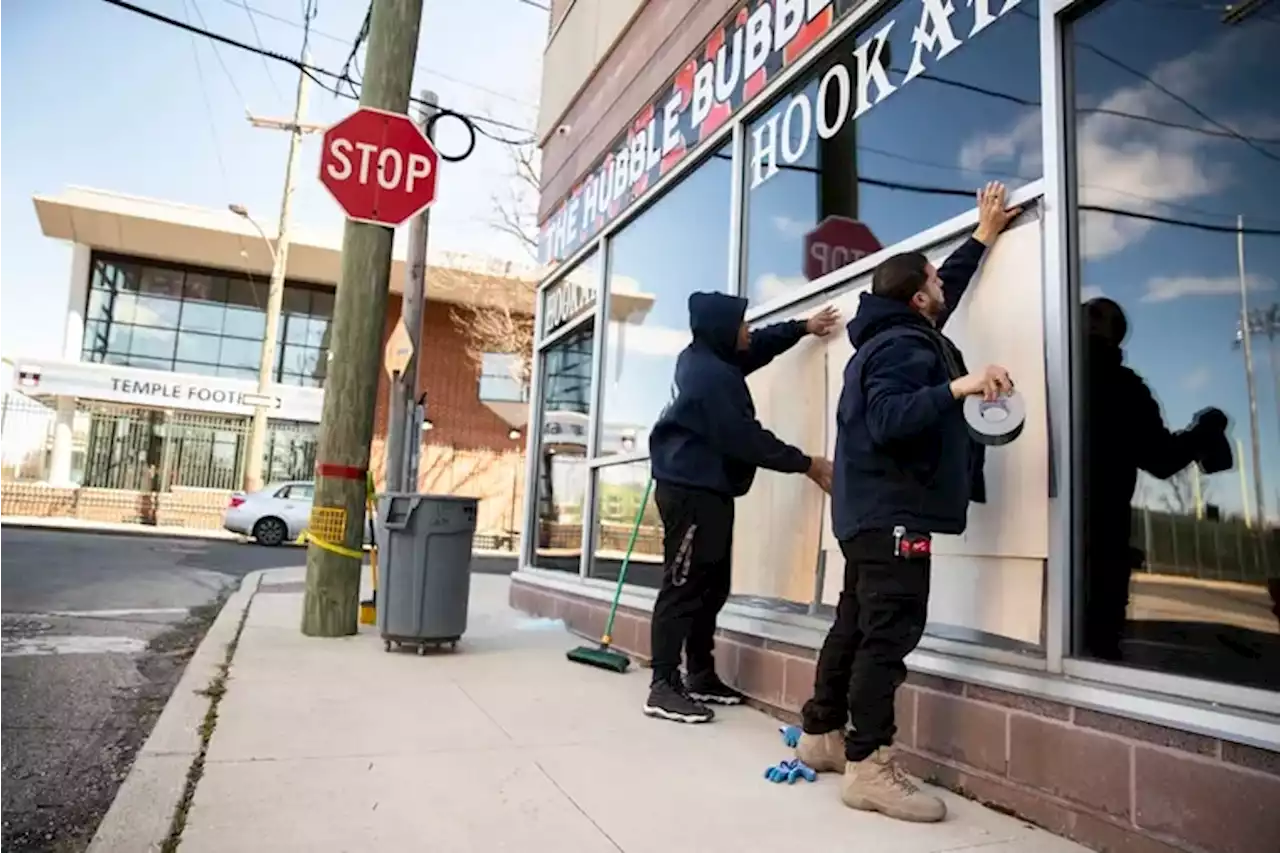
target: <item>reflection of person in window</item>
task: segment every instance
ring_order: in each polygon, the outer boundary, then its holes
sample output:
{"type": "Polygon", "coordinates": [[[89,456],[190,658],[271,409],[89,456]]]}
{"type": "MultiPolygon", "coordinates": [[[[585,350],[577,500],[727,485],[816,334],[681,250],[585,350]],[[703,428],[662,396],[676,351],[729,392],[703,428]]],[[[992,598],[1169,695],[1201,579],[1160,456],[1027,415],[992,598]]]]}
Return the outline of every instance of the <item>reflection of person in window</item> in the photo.
{"type": "Polygon", "coordinates": [[[1086,464],[1084,491],[1084,532],[1082,621],[1084,654],[1106,660],[1120,660],[1132,570],[1142,565],[1144,554],[1131,546],[1132,518],[1131,504],[1139,469],[1165,481],[1199,459],[1208,472],[1231,468],[1230,447],[1224,436],[1228,418],[1216,408],[1202,411],[1189,429],[1174,433],[1167,429],[1158,403],[1141,377],[1123,364],[1122,344],[1129,328],[1122,308],[1111,299],[1097,298],[1084,305],[1085,412],[1084,453],[1086,464]]]}
{"type": "Polygon", "coordinates": [[[836,417],[837,432],[831,505],[832,528],[847,563],[836,616],[818,657],[813,698],[803,706],[803,730],[796,756],[818,771],[843,771],[842,801],[851,808],[874,810],[899,819],[928,822],[944,819],[944,802],[921,791],[898,766],[892,752],[895,693],[907,674],[904,660],[921,639],[925,625],[930,583],[930,536],[935,533],[960,534],[965,530],[969,502],[985,500],[981,448],[971,437],[963,415],[963,400],[970,395],[994,398],[1013,389],[1008,372],[997,365],[969,374],[957,347],[939,331],[957,307],[987,249],[1020,211],[1007,208],[1004,185],[991,183],[978,193],[979,228],[937,269],[919,252],[894,255],[874,270],[871,291],[863,294],[847,330],[856,352],[847,365],[836,417]]]}
{"type": "Polygon", "coordinates": [[[730,591],[734,498],[747,494],[758,467],[789,473],[805,473],[825,489],[829,488],[830,462],[812,457],[777,438],[757,421],[745,376],[791,348],[806,334],[827,335],[840,319],[831,307],[805,320],[778,323],[749,333],[744,321],[747,300],[721,293],[693,293],[688,300],[693,341],[679,354],[675,373],[676,395],[650,431],[649,443],[655,495],[664,530],[664,574],[652,618],[653,682],[643,711],[650,716],[687,723],[706,722],[715,716],[705,703],[741,704],[743,696],[722,682],[715,672],[713,650],[717,616],[730,591]],[[688,681],[681,679],[679,667],[682,650],[688,667],[688,681]]]}

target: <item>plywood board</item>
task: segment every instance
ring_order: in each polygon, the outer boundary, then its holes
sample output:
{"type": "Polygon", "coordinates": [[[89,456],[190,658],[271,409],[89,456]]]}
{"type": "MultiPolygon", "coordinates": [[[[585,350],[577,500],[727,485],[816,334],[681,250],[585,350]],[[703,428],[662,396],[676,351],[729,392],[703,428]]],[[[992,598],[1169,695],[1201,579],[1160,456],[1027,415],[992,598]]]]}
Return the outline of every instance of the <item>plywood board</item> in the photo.
{"type": "MultiPolygon", "coordinates": [[[[760,470],[749,494],[736,502],[733,593],[783,598],[806,603],[812,599],[825,496],[806,476],[760,470]]],[[[779,437],[809,453],[822,453],[827,424],[825,344],[809,336],[786,353],[747,378],[760,422],[779,437]]]]}
{"type": "MultiPolygon", "coordinates": [[[[987,450],[985,468],[988,503],[970,505],[967,533],[960,537],[940,536],[935,539],[935,554],[1045,559],[1048,545],[1048,441],[1043,336],[1041,236],[1040,220],[1033,218],[1004,233],[991,250],[944,332],[960,347],[971,371],[993,362],[1008,368],[1027,405],[1028,419],[1022,435],[1012,444],[987,450]]],[[[847,336],[827,345],[831,368],[828,378],[832,420],[842,386],[844,366],[854,352],[847,336]]],[[[822,546],[828,551],[828,567],[839,564],[839,549],[827,526],[822,546]]],[[[858,292],[848,292],[836,301],[847,316],[855,309],[858,292]]],[[[929,254],[934,263],[940,263],[955,242],[929,254]]],[[[829,432],[828,453],[834,455],[834,428],[829,432]]]]}

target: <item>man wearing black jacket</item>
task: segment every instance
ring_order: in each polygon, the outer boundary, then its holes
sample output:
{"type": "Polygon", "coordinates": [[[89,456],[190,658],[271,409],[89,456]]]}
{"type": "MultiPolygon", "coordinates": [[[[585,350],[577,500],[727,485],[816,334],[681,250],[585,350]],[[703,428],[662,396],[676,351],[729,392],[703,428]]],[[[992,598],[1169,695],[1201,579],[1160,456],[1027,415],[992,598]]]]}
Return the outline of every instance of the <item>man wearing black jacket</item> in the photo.
{"type": "Polygon", "coordinates": [[[946,815],[943,802],[920,791],[896,764],[890,751],[894,733],[894,695],[906,674],[904,659],[918,644],[925,626],[930,580],[930,538],[933,533],[958,534],[965,530],[969,501],[985,501],[982,448],[971,438],[961,411],[964,397],[978,395],[991,399],[1013,388],[1007,371],[997,365],[969,374],[959,350],[939,331],[960,301],[985,252],[1019,211],[1006,208],[1005,187],[993,182],[978,193],[979,227],[936,271],[922,253],[899,254],[880,264],[847,329],[856,352],[846,367],[838,411],[832,494],[832,528],[847,562],[835,620],[818,658],[813,698],[803,707],[803,733],[796,755],[818,771],[843,771],[842,799],[848,806],[913,821],[939,821],[946,815]],[[844,731],[852,716],[853,730],[844,731]]]}
{"type": "Polygon", "coordinates": [[[652,618],[653,681],[643,712],[650,716],[686,723],[710,722],[715,714],[703,703],[740,704],[743,696],[724,684],[715,672],[713,650],[717,616],[730,591],[734,498],[747,494],[758,467],[789,473],[805,473],[825,490],[830,490],[831,462],[811,456],[777,438],[760,424],[744,377],[794,346],[805,334],[828,335],[840,318],[830,307],[805,320],[783,322],[750,333],[744,321],[747,300],[721,293],[693,293],[688,300],[693,341],[679,354],[675,374],[676,394],[651,431],[649,443],[656,501],[664,527],[664,575],[652,618]],[[688,670],[688,682],[682,679],[679,668],[683,650],[688,670]]]}

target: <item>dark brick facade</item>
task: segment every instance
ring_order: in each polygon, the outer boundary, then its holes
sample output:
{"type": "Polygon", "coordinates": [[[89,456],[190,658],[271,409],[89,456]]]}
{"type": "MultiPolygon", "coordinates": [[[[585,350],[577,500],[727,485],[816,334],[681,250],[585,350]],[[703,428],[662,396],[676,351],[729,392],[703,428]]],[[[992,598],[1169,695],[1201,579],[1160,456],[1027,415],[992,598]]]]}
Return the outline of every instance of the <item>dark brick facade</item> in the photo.
{"type": "MultiPolygon", "coordinates": [[[[1280,754],[1061,703],[913,672],[897,696],[898,744],[905,761],[917,775],[1105,853],[1270,853],[1280,848],[1280,754]]],[[[716,648],[721,675],[751,697],[754,704],[791,721],[811,691],[816,653],[812,650],[722,630],[716,648]]],[[[513,580],[510,595],[512,607],[534,615],[563,619],[571,630],[595,639],[602,632],[608,605],[513,580]]],[[[648,613],[621,608],[612,634],[616,645],[644,663],[650,655],[648,613]]]]}

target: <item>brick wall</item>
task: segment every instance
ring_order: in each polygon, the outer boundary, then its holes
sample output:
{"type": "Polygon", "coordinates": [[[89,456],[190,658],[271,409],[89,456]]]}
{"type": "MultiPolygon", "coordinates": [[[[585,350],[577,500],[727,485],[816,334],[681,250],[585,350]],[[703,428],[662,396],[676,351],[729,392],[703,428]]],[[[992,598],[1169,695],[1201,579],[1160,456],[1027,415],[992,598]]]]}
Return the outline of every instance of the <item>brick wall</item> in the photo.
{"type": "MultiPolygon", "coordinates": [[[[419,388],[427,393],[428,415],[434,428],[425,434],[425,444],[459,449],[522,453],[525,445],[523,434],[518,440],[509,438],[510,426],[478,399],[479,368],[467,359],[464,338],[452,319],[454,307],[446,303],[428,301],[424,310],[421,353],[418,362],[419,388]]],[[[389,381],[385,371],[380,371],[375,426],[375,437],[385,437],[389,381]]],[[[383,339],[384,345],[401,317],[401,298],[393,293],[388,302],[383,339]]]]}
{"type": "Polygon", "coordinates": [[[618,134],[623,130],[733,7],[735,0],[648,0],[620,39],[556,124],[568,126],[568,133],[550,135],[543,144],[541,159],[542,188],[537,219],[541,223],[618,134]]]}
{"type": "MultiPolygon", "coordinates": [[[[1059,703],[912,672],[897,697],[898,747],[906,763],[915,774],[1105,853],[1268,853],[1280,847],[1280,754],[1059,703]]],[[[813,650],[720,630],[716,649],[719,673],[767,711],[794,722],[812,687],[816,654],[813,650]]],[[[597,639],[603,631],[608,605],[572,595],[556,593],[516,580],[511,584],[511,606],[534,615],[563,619],[577,633],[597,639]]],[[[650,657],[648,613],[621,608],[612,634],[616,645],[644,662],[650,657]]]]}

